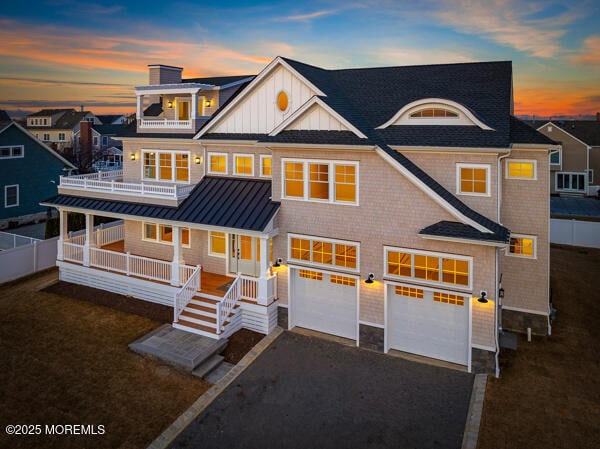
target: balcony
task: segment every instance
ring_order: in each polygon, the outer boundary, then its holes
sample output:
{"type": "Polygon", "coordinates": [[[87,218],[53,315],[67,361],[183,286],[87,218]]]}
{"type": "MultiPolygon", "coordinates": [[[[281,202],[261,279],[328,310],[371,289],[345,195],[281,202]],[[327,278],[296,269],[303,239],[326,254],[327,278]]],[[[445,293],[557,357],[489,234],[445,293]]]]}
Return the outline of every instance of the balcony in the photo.
{"type": "Polygon", "coordinates": [[[187,184],[160,183],[140,181],[129,181],[123,179],[123,170],[111,170],[109,171],[82,175],[66,176],[61,176],[58,188],[60,194],[66,194],[86,197],[140,202],[140,198],[152,200],[152,204],[175,206],[188,197],[195,185],[187,184]]]}
{"type": "Polygon", "coordinates": [[[167,129],[171,130],[176,129],[193,129],[193,120],[190,119],[186,120],[178,120],[163,118],[141,118],[138,122],[139,129],[167,129]]]}

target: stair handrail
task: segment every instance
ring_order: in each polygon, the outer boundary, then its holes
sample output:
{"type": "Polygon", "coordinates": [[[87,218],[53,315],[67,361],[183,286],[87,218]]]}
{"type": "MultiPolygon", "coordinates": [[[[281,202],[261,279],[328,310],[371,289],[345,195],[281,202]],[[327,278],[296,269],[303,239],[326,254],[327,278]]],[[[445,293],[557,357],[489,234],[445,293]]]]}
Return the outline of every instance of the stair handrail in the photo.
{"type": "Polygon", "coordinates": [[[224,324],[232,310],[242,297],[241,293],[240,284],[241,275],[239,273],[223,297],[217,304],[217,317],[216,330],[217,334],[223,333],[222,332],[224,324]]]}
{"type": "Polygon", "coordinates": [[[201,267],[198,265],[183,286],[174,294],[174,323],[177,323],[180,315],[184,309],[189,303],[198,290],[200,285],[200,273],[201,267]]]}

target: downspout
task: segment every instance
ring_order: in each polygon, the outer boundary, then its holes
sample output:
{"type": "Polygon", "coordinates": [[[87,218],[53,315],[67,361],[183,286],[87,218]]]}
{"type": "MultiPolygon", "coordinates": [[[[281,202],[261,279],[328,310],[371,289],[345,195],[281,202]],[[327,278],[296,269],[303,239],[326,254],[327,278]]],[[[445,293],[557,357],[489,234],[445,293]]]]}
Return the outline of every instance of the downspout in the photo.
{"type": "MultiPolygon", "coordinates": [[[[499,260],[501,248],[496,248],[495,261],[496,289],[495,327],[495,344],[496,348],[495,357],[495,377],[499,378],[500,373],[499,358],[500,347],[499,342],[499,335],[502,331],[502,321],[501,317],[502,299],[499,294],[501,287],[501,279],[502,277],[499,273],[499,260]]],[[[510,152],[498,157],[497,176],[497,215],[498,223],[502,224],[501,216],[502,194],[502,172],[501,167],[503,159],[507,158],[510,154],[510,152]]]]}
{"type": "Polygon", "coordinates": [[[591,146],[587,145],[586,146],[586,169],[585,182],[586,184],[585,189],[585,193],[587,197],[589,194],[589,184],[590,186],[589,179],[589,162],[590,152],[591,146]]]}

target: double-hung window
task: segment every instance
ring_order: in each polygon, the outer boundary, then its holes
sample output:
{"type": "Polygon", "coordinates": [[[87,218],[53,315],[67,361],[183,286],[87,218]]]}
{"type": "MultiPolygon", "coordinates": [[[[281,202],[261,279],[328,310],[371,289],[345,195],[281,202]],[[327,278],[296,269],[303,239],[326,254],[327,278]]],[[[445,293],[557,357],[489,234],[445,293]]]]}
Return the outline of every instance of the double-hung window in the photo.
{"type": "Polygon", "coordinates": [[[208,152],[208,174],[227,174],[228,170],[227,169],[227,153],[212,153],[208,152]]]}
{"type": "Polygon", "coordinates": [[[511,234],[510,238],[509,249],[509,255],[514,256],[529,258],[535,259],[537,257],[536,250],[536,240],[537,240],[535,236],[515,234],[511,234]]]}
{"type": "Polygon", "coordinates": [[[271,177],[272,175],[272,157],[269,155],[261,155],[260,158],[260,176],[265,177],[271,177]]]}
{"type": "MultiPolygon", "coordinates": [[[[167,244],[173,245],[173,228],[172,226],[146,222],[143,225],[143,240],[167,244]]],[[[189,228],[180,228],[180,244],[185,247],[190,247],[190,232],[189,228]]]]}
{"type": "Polygon", "coordinates": [[[490,166],[481,164],[465,164],[461,163],[457,165],[457,194],[480,196],[490,196],[490,166]]]}
{"type": "Polygon", "coordinates": [[[150,180],[180,182],[184,183],[189,182],[189,153],[185,152],[143,150],[143,179],[150,180]]]}
{"type": "Polygon", "coordinates": [[[282,159],[283,189],[282,197],[288,199],[298,199],[306,201],[324,202],[340,204],[358,204],[358,162],[338,161],[282,159]]]}
{"type": "Polygon", "coordinates": [[[15,185],[6,185],[4,189],[4,207],[6,208],[19,206],[19,184],[15,185]]]}
{"type": "Polygon", "coordinates": [[[234,171],[236,175],[245,176],[253,176],[254,172],[254,156],[250,154],[235,154],[234,157],[235,164],[234,165],[234,171]]]}
{"type": "Polygon", "coordinates": [[[209,231],[209,255],[219,257],[225,257],[226,251],[226,234],[223,232],[213,231],[209,231]]]}

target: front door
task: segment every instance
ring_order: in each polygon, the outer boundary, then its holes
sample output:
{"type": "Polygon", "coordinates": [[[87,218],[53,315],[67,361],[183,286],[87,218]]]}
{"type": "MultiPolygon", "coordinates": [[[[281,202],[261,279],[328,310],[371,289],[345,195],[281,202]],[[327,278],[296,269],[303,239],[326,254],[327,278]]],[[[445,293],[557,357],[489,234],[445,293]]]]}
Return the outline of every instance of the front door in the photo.
{"type": "Polygon", "coordinates": [[[248,236],[235,234],[230,234],[229,259],[229,271],[232,273],[240,273],[252,276],[259,276],[259,262],[260,258],[259,253],[259,239],[248,236]]]}
{"type": "Polygon", "coordinates": [[[178,101],[177,106],[178,104],[178,120],[188,120],[190,117],[190,103],[187,101],[178,101]]]}

